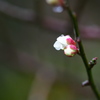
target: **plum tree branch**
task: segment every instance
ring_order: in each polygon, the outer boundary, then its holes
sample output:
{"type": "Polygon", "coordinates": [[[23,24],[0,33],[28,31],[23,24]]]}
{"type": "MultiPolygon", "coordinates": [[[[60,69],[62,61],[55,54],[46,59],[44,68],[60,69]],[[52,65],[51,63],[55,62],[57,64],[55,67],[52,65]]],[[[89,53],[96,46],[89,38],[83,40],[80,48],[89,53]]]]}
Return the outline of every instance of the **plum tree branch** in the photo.
{"type": "MultiPolygon", "coordinates": [[[[78,43],[80,54],[81,57],[85,66],[88,77],[89,82],[92,90],[93,90],[94,93],[97,98],[97,100],[100,100],[100,96],[98,91],[94,83],[93,76],[92,75],[92,71],[90,70],[89,69],[90,66],[89,66],[87,58],[85,54],[84,48],[82,43],[81,38],[80,41],[78,43]]],[[[72,21],[74,27],[74,31],[76,39],[79,38],[80,38],[80,32],[79,32],[77,19],[75,13],[71,11],[71,10],[68,4],[65,6],[64,5],[64,9],[66,9],[72,21]]]]}

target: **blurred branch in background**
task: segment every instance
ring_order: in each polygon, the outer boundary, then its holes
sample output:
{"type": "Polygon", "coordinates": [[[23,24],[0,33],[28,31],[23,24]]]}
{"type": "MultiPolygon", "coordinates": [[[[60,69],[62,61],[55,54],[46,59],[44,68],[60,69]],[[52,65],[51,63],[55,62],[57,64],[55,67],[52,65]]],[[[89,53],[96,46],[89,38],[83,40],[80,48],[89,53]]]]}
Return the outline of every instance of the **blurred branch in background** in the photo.
{"type": "Polygon", "coordinates": [[[41,26],[43,19],[43,8],[44,10],[43,1],[41,0],[33,0],[35,13],[36,15],[36,20],[35,18],[36,22],[35,24],[39,24],[37,25],[41,26]]]}
{"type": "MultiPolygon", "coordinates": [[[[38,23],[40,23],[39,25],[41,25],[44,26],[46,28],[50,29],[49,29],[57,32],[65,33],[68,32],[71,33],[72,30],[72,25],[70,24],[70,20],[67,20],[67,23],[64,20],[56,19],[57,18],[49,17],[49,16],[47,17],[46,15],[45,17],[41,17],[42,16],[42,12],[40,13],[39,14],[38,13],[36,14],[32,9],[26,9],[26,8],[22,8],[17,6],[15,6],[5,1],[0,1],[0,10],[3,13],[7,15],[20,20],[23,20],[23,21],[29,21],[30,22],[36,21],[37,22],[38,21],[38,23]],[[37,14],[38,14],[38,15],[37,14]]],[[[99,32],[100,33],[100,28],[98,26],[82,26],[82,25],[79,25],[81,34],[84,38],[100,38],[99,32]],[[91,34],[91,31],[93,34],[91,34]]],[[[82,11],[84,9],[85,4],[86,4],[87,0],[81,0],[79,1],[79,0],[77,0],[78,3],[75,3],[75,5],[73,5],[73,9],[75,9],[75,11],[77,13],[78,19],[80,19],[80,15],[81,15],[82,11]]],[[[40,6],[40,4],[41,3],[40,0],[36,1],[36,4],[38,4],[38,6],[40,6]],[[39,5],[38,2],[40,2],[39,5]]],[[[36,9],[37,12],[40,8],[39,9],[36,9]]],[[[35,7],[36,8],[36,7],[35,7]]],[[[43,9],[43,8],[42,8],[43,9]]]]}
{"type": "Polygon", "coordinates": [[[16,50],[15,53],[16,54],[15,56],[12,52],[14,52],[10,49],[14,47],[10,47],[6,45],[3,45],[2,49],[7,51],[4,51],[2,52],[1,61],[3,57],[4,59],[2,60],[7,61],[9,61],[9,63],[5,62],[10,66],[10,68],[21,71],[22,72],[29,73],[33,75],[35,74],[33,73],[37,74],[35,76],[35,80],[33,81],[32,88],[30,91],[29,96],[29,100],[31,100],[35,98],[37,98],[39,100],[47,100],[48,94],[50,91],[50,89],[52,86],[56,81],[57,80],[61,81],[63,84],[63,82],[67,84],[70,83],[69,86],[70,87],[71,85],[71,89],[75,91],[76,94],[84,95],[85,97],[89,97],[88,93],[92,95],[92,94],[90,89],[88,89],[86,94],[86,90],[80,89],[81,86],[79,83],[82,83],[78,80],[80,79],[75,78],[75,80],[73,79],[73,75],[72,75],[67,71],[68,72],[64,71],[66,72],[60,72],[60,69],[59,72],[56,71],[54,66],[46,64],[45,64],[38,59],[34,58],[34,56],[32,56],[27,53],[16,50]],[[77,87],[75,86],[78,84],[79,84],[77,87]],[[11,56],[12,54],[14,55],[12,56],[11,56]],[[72,83],[75,82],[74,84],[72,83]]]}
{"type": "Polygon", "coordinates": [[[47,66],[43,68],[41,68],[36,72],[35,79],[33,82],[31,90],[29,95],[29,99],[27,100],[47,100],[48,98],[49,93],[52,87],[52,86],[54,83],[56,79],[56,70],[55,72],[53,66],[51,69],[51,65],[49,69],[47,66]]]}
{"type": "Polygon", "coordinates": [[[26,21],[33,21],[35,17],[35,13],[34,15],[33,10],[19,7],[11,4],[5,1],[2,1],[0,0],[0,11],[5,14],[14,18],[15,18],[26,21]]]}

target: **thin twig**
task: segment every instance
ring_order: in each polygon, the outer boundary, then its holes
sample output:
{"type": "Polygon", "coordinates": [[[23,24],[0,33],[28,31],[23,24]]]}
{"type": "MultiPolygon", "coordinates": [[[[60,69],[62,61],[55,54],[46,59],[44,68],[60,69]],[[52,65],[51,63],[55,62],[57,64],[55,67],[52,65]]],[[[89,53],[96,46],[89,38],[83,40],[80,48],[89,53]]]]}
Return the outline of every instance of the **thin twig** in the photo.
{"type": "MultiPolygon", "coordinates": [[[[89,66],[84,50],[83,45],[81,40],[81,38],[79,43],[78,41],[79,51],[80,49],[80,54],[86,69],[88,77],[88,79],[90,83],[91,89],[92,89],[94,93],[97,98],[97,100],[100,100],[100,96],[98,91],[94,83],[93,76],[92,77],[92,72],[93,71],[89,70],[89,66]]],[[[74,31],[76,39],[79,38],[80,38],[80,32],[79,34],[78,24],[75,13],[73,13],[68,5],[68,3],[65,7],[64,5],[64,9],[66,9],[71,19],[74,26],[74,31]]]]}

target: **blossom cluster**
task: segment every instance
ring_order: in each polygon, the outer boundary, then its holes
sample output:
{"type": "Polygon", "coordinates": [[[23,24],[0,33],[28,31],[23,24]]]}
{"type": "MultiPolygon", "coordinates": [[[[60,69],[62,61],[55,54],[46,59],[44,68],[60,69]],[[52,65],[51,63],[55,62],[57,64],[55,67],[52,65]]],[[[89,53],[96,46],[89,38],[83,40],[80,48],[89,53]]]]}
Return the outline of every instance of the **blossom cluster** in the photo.
{"type": "Polygon", "coordinates": [[[53,46],[56,50],[64,50],[64,54],[70,57],[71,57],[78,53],[78,49],[76,45],[76,43],[69,35],[63,36],[65,35],[60,35],[62,36],[59,36],[53,46]]]}

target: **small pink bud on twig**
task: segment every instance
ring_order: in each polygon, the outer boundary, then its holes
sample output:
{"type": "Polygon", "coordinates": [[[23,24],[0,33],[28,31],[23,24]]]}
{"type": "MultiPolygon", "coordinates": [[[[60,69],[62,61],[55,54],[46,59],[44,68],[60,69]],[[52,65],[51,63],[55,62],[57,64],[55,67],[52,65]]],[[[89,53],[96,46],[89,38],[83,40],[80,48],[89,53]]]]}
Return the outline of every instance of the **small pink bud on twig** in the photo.
{"type": "Polygon", "coordinates": [[[90,68],[88,69],[92,69],[94,66],[95,64],[96,66],[97,60],[99,58],[95,57],[89,62],[89,64],[90,68]]]}
{"type": "Polygon", "coordinates": [[[78,38],[77,36],[76,41],[76,42],[80,42],[81,41],[79,36],[78,38]]]}
{"type": "Polygon", "coordinates": [[[89,84],[91,83],[87,80],[83,82],[82,83],[82,87],[87,86],[91,85],[89,84]]]}
{"type": "Polygon", "coordinates": [[[67,49],[64,49],[65,56],[66,55],[69,57],[71,57],[75,55],[76,53],[77,55],[78,50],[76,46],[74,45],[69,45],[65,48],[67,49]]]}

